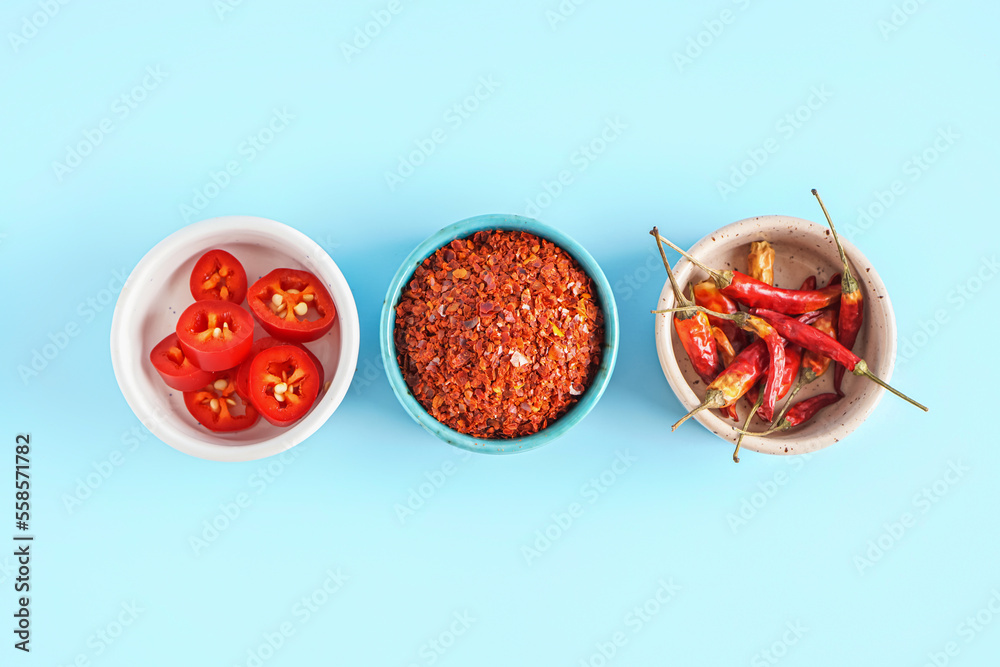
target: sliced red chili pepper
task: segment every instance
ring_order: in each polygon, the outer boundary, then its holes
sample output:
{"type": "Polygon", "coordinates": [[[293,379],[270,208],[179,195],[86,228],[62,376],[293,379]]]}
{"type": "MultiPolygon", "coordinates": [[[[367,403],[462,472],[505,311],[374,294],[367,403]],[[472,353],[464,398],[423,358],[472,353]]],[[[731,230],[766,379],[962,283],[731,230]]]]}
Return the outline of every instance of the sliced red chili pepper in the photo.
{"type": "Polygon", "coordinates": [[[242,265],[232,254],[220,249],[214,249],[207,252],[196,262],[190,277],[190,289],[195,301],[208,299],[228,301],[239,304],[245,299],[247,292],[247,275],[242,265]]]}
{"type": "Polygon", "coordinates": [[[204,386],[216,378],[216,373],[203,370],[194,365],[184,354],[180,346],[176,333],[171,333],[156,345],[150,353],[150,361],[167,386],[180,391],[194,391],[204,386]]]}
{"type": "Polygon", "coordinates": [[[296,345],[281,345],[263,350],[254,357],[250,367],[249,393],[250,401],[266,420],[277,426],[288,426],[304,416],[314,404],[322,385],[319,371],[304,348],[296,345]]]}
{"type": "Polygon", "coordinates": [[[272,337],[262,337],[254,342],[248,355],[237,369],[235,379],[237,392],[243,397],[249,399],[250,366],[257,354],[266,349],[282,345],[295,345],[305,351],[317,369],[321,388],[325,383],[325,372],[322,364],[312,351],[302,345],[284,342],[272,337]]]}
{"type": "Polygon", "coordinates": [[[300,343],[313,341],[323,336],[333,327],[336,317],[336,310],[332,297],[320,280],[310,272],[286,268],[271,271],[252,285],[249,292],[248,303],[254,316],[268,334],[281,340],[300,343]]]}
{"type": "Polygon", "coordinates": [[[218,432],[227,432],[240,431],[251,427],[258,421],[259,415],[252,405],[246,403],[235,391],[234,372],[228,371],[220,374],[218,378],[200,390],[185,392],[183,396],[185,405],[192,416],[201,424],[210,430],[218,432]]]}
{"type": "Polygon", "coordinates": [[[232,368],[241,362],[248,354],[252,344],[253,319],[245,309],[233,303],[219,300],[203,300],[196,302],[183,311],[178,320],[176,332],[180,346],[185,355],[194,364],[205,371],[220,371],[232,368]]]}

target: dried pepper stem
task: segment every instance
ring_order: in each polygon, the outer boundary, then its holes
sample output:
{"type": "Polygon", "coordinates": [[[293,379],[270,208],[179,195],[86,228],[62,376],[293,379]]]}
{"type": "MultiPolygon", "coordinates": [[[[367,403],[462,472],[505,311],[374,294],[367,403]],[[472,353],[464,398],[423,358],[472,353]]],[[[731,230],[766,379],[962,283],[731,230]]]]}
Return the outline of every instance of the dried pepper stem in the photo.
{"type": "MultiPolygon", "coordinates": [[[[851,270],[849,262],[832,219],[816,189],[812,189],[812,193],[818,201],[828,222],[840,255],[844,269],[841,286],[842,291],[838,321],[838,341],[848,349],[852,349],[862,326],[863,316],[863,297],[859,284],[851,270]]],[[[842,395],[841,385],[845,370],[839,366],[835,369],[834,386],[836,392],[842,395]]]]}
{"type": "Polygon", "coordinates": [[[700,306],[695,305],[674,309],[669,309],[660,312],[678,312],[694,310],[701,313],[715,315],[732,321],[742,328],[756,334],[765,342],[770,358],[765,385],[762,393],[764,397],[763,405],[761,409],[762,414],[769,417],[773,415],[774,407],[782,388],[782,379],[785,374],[786,357],[785,352],[785,342],[774,328],[766,320],[741,311],[733,314],[715,313],[700,306]]]}
{"type": "Polygon", "coordinates": [[[752,432],[744,430],[740,431],[740,435],[750,435],[761,437],[799,425],[810,419],[823,408],[833,404],[840,400],[841,396],[836,393],[824,393],[801,401],[791,408],[787,413],[776,425],[764,432],[752,432]]]}
{"type": "Polygon", "coordinates": [[[814,290],[792,290],[771,286],[741,272],[732,270],[718,271],[707,266],[665,238],[657,237],[664,243],[681,254],[695,265],[707,272],[716,283],[722,293],[731,298],[750,307],[759,307],[772,309],[786,314],[799,314],[824,308],[840,298],[841,290],[835,286],[814,290]]]}
{"type": "Polygon", "coordinates": [[[738,456],[743,439],[748,432],[747,430],[751,421],[763,403],[764,399],[764,392],[759,392],[758,398],[747,417],[742,430],[739,430],[739,434],[733,456],[733,460],[736,464],[740,462],[739,456],[738,456]]]}
{"type": "Polygon", "coordinates": [[[753,385],[763,375],[768,362],[767,347],[763,340],[758,340],[741,351],[730,365],[725,369],[708,385],[705,398],[702,404],[695,408],[673,425],[672,430],[676,430],[679,426],[692,416],[705,409],[729,407],[738,401],[753,385]]]}
{"type": "MultiPolygon", "coordinates": [[[[704,313],[687,310],[673,318],[673,324],[679,339],[695,370],[707,384],[714,380],[721,368],[716,340],[712,334],[712,326],[704,313]]],[[[658,229],[654,227],[650,233],[657,241],[657,246],[678,304],[686,306],[693,306],[693,302],[686,297],[677,282],[659,239],[658,229]]]]}
{"type": "Polygon", "coordinates": [[[771,324],[782,336],[806,349],[823,355],[844,366],[855,375],[864,376],[896,395],[927,412],[928,408],[887,384],[870,371],[866,362],[834,339],[814,328],[778,312],[766,309],[757,308],[752,313],[771,324]]]}

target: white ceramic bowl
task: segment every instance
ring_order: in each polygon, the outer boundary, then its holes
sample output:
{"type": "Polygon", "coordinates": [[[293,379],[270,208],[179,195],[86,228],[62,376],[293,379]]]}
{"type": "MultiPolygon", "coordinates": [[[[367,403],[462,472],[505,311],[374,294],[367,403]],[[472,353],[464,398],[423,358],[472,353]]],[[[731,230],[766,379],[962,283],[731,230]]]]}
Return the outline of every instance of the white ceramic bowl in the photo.
{"type": "MultiPolygon", "coordinates": [[[[831,233],[826,225],[792,217],[775,215],[750,218],[735,222],[705,236],[688,252],[711,268],[747,271],[747,252],[752,241],[766,240],[775,248],[775,285],[797,289],[809,274],[817,275],[819,286],[825,285],[830,276],[842,270],[842,264],[831,233]]],[[[842,386],[846,397],[823,410],[805,425],[764,437],[747,436],[743,441],[743,449],[772,454],[798,454],[816,451],[844,438],[872,413],[885,391],[871,380],[846,373],[842,386]]],[[[866,361],[873,372],[883,380],[890,381],[896,352],[896,324],[888,293],[877,272],[856,247],[840,237],[864,296],[864,323],[853,351],[866,361]]],[[[704,394],[704,384],[696,374],[677,337],[670,315],[658,314],[655,321],[656,346],[663,372],[686,412],[700,404],[704,394]]],[[[699,412],[694,418],[720,438],[735,443],[738,435],[732,427],[737,424],[713,410],[699,412]]],[[[681,286],[706,279],[706,274],[683,258],[673,268],[681,286]]],[[[795,401],[832,390],[833,365],[826,374],[800,391],[795,401]]],[[[675,298],[669,282],[665,282],[657,309],[674,307],[675,298]]],[[[750,407],[745,397],[736,405],[743,421],[750,407]]],[[[765,430],[769,425],[756,418],[751,422],[751,431],[765,430]]],[[[664,227],[659,233],[670,239],[670,230],[664,227]]]]}
{"type": "MultiPolygon", "coordinates": [[[[334,412],[346,394],[355,371],[360,343],[359,321],[354,298],[343,275],[329,255],[308,236],[280,222],[251,216],[229,216],[200,221],[181,229],[160,242],[140,260],[123,287],[114,311],[110,339],[113,368],[121,391],[135,414],[151,433],[175,449],[200,458],[219,461],[245,461],[264,458],[287,450],[313,434],[334,412]],[[189,290],[189,276],[194,264],[204,252],[219,247],[233,254],[247,270],[248,286],[275,268],[305,269],[323,280],[335,303],[338,315],[333,329],[320,339],[307,345],[323,363],[326,380],[332,382],[307,415],[290,427],[280,428],[261,420],[248,430],[232,433],[215,433],[198,424],[183,405],[182,393],[166,386],[148,360],[151,348],[174,330],[179,314],[194,301],[189,290]]],[[[257,324],[254,338],[266,335],[257,324]]]]}

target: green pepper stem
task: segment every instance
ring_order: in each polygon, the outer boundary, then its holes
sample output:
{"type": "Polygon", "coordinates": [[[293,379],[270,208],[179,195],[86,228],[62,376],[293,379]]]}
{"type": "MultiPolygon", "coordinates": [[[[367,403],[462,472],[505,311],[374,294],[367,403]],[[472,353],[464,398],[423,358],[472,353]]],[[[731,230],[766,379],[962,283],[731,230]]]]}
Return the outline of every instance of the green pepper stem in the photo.
{"type": "Polygon", "coordinates": [[[725,407],[725,401],[720,391],[716,389],[709,389],[706,393],[703,403],[689,412],[672,426],[672,431],[674,431],[683,423],[696,414],[703,410],[711,408],[720,408],[725,407]]]}
{"type": "Polygon", "coordinates": [[[842,281],[842,292],[846,294],[854,293],[860,289],[858,284],[850,268],[849,262],[832,219],[828,212],[822,199],[815,188],[810,191],[817,199],[821,207],[830,227],[844,267],[844,273],[842,281]]]}
{"type": "Polygon", "coordinates": [[[693,305],[693,301],[688,300],[681,290],[674,274],[668,261],[660,240],[662,238],[659,234],[656,226],[649,233],[656,239],[659,252],[677,301],[680,305],[688,306],[693,305]]]}
{"type": "Polygon", "coordinates": [[[674,312],[685,312],[696,311],[705,313],[706,315],[735,322],[742,329],[751,316],[744,311],[740,311],[734,314],[721,313],[696,305],[689,305],[676,308],[654,310],[650,313],[659,314],[674,312]]]}
{"type": "Polygon", "coordinates": [[[667,239],[657,234],[658,240],[667,245],[679,253],[689,261],[709,274],[717,282],[726,282],[723,274],[718,271],[708,267],[685,251],[677,246],[667,239]]]}
{"type": "Polygon", "coordinates": [[[737,463],[741,462],[738,455],[741,447],[742,441],[746,434],[750,423],[754,416],[762,405],[764,398],[764,391],[758,391],[758,398],[747,417],[742,430],[739,430],[740,435],[738,437],[735,449],[733,455],[733,461],[737,463]]]}
{"type": "Polygon", "coordinates": [[[856,375],[864,376],[875,382],[882,387],[894,394],[926,412],[930,410],[925,406],[897,390],[879,378],[869,370],[868,366],[864,360],[859,360],[852,372],[856,375]]]}

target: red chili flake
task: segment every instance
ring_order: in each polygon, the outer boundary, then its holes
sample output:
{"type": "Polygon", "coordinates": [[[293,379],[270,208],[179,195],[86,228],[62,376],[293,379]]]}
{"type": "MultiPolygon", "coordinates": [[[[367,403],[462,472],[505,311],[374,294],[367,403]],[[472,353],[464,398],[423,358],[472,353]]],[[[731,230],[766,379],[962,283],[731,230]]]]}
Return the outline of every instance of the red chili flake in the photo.
{"type": "Polygon", "coordinates": [[[459,432],[481,438],[510,438],[534,434],[561,416],[588,387],[600,365],[604,333],[602,313],[593,296],[595,290],[591,279],[563,249],[548,241],[522,231],[480,231],[467,238],[457,239],[435,252],[417,267],[396,308],[395,340],[400,367],[413,395],[433,417],[459,432]]]}

